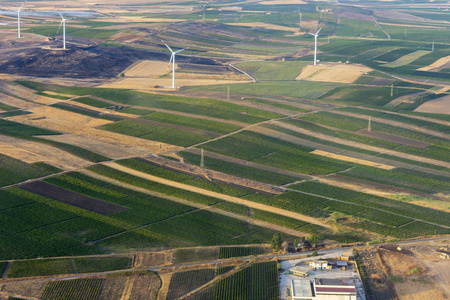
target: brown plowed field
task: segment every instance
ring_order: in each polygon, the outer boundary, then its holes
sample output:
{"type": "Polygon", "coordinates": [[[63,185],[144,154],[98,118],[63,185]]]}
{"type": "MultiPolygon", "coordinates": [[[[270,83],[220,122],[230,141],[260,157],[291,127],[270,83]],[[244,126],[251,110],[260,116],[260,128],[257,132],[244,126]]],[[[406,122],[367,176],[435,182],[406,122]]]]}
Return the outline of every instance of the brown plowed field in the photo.
{"type": "Polygon", "coordinates": [[[36,194],[37,194],[56,200],[85,209],[96,212],[101,214],[106,215],[119,212],[127,209],[128,208],[105,201],[97,199],[87,196],[49,184],[45,182],[39,181],[34,181],[19,185],[20,188],[36,194]]]}

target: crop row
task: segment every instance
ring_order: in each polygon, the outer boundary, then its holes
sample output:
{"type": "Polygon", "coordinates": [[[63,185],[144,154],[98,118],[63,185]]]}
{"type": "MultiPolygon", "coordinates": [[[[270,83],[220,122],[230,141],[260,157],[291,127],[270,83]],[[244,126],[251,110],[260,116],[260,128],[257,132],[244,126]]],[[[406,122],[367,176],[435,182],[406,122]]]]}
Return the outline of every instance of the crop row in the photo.
{"type": "MultiPolygon", "coordinates": [[[[235,84],[230,87],[230,93],[236,93],[249,95],[268,96],[285,96],[297,98],[303,98],[316,99],[337,87],[341,86],[341,84],[315,82],[301,81],[268,81],[264,82],[259,82],[251,84],[235,84]]],[[[204,90],[220,92],[227,92],[223,85],[218,86],[211,86],[193,87],[185,88],[188,90],[204,90]]]]}
{"type": "MultiPolygon", "coordinates": [[[[283,185],[287,183],[293,182],[299,180],[293,177],[268,171],[261,172],[261,170],[250,167],[249,166],[241,165],[217,159],[206,157],[204,157],[204,164],[206,168],[236,176],[258,181],[276,185],[283,185]]],[[[187,152],[181,152],[180,155],[184,158],[185,162],[196,165],[200,165],[200,155],[195,154],[187,152]]]]}
{"type": "Polygon", "coordinates": [[[251,160],[258,163],[306,174],[326,174],[347,168],[350,164],[337,161],[332,159],[319,157],[313,154],[307,153],[312,149],[252,132],[241,132],[241,133],[208,143],[202,146],[206,150],[246,160],[251,160]]]}
{"type": "MultiPolygon", "coordinates": [[[[450,222],[447,216],[447,213],[432,209],[390,199],[349,190],[328,185],[316,182],[309,181],[291,186],[291,188],[318,195],[332,198],[373,208],[380,209],[405,217],[415,218],[444,225],[449,226],[450,222]]],[[[397,225],[402,224],[404,218],[401,219],[397,225]]]]}
{"type": "Polygon", "coordinates": [[[221,300],[231,300],[260,299],[265,299],[270,300],[275,299],[279,299],[279,290],[277,264],[274,260],[270,262],[256,263],[217,282],[214,287],[214,299],[221,300]]]}
{"type": "Polygon", "coordinates": [[[276,80],[294,80],[299,74],[302,68],[309,63],[305,62],[293,61],[288,62],[274,61],[258,61],[254,62],[247,62],[238,64],[237,66],[242,69],[251,74],[259,80],[267,80],[271,81],[276,80]]]}
{"type": "Polygon", "coordinates": [[[446,131],[450,130],[450,127],[445,125],[428,121],[391,113],[387,112],[383,112],[363,109],[354,107],[346,107],[338,110],[365,115],[375,117],[386,119],[414,125],[419,127],[437,131],[446,131]]]}
{"type": "Polygon", "coordinates": [[[448,185],[450,180],[449,177],[429,174],[413,170],[398,168],[391,170],[382,170],[382,169],[358,165],[347,172],[339,174],[338,176],[356,178],[392,186],[396,186],[429,193],[434,193],[448,190],[448,185]]]}
{"type": "Polygon", "coordinates": [[[433,225],[427,223],[416,221],[409,223],[404,226],[398,228],[394,228],[378,224],[373,222],[367,221],[361,221],[363,222],[352,223],[348,223],[345,225],[352,227],[371,232],[374,232],[385,236],[389,236],[397,238],[408,238],[421,236],[432,235],[436,235],[449,234],[450,230],[439,226],[433,225]]]}
{"type": "Polygon", "coordinates": [[[59,299],[84,300],[96,300],[99,296],[104,283],[106,279],[96,278],[84,278],[80,279],[68,280],[54,281],[50,281],[46,286],[40,298],[44,300],[59,299]]]}
{"type": "Polygon", "coordinates": [[[167,299],[176,299],[203,285],[212,280],[215,276],[215,269],[200,269],[202,270],[197,270],[181,272],[174,273],[171,277],[167,295],[167,299]]]}
{"type": "Polygon", "coordinates": [[[187,146],[208,140],[211,137],[197,133],[181,130],[139,122],[132,120],[123,120],[121,121],[104,125],[100,127],[101,129],[122,134],[165,143],[181,146],[187,146]]]}
{"type": "Polygon", "coordinates": [[[39,163],[29,164],[8,156],[0,154],[0,186],[5,186],[23,181],[30,179],[35,178],[46,176],[59,171],[59,170],[48,165],[44,163],[39,163]]]}
{"type": "Polygon", "coordinates": [[[147,115],[141,118],[145,119],[171,124],[209,131],[214,132],[225,134],[239,129],[242,127],[236,125],[214,121],[178,115],[160,112],[156,112],[147,115]]]}
{"type": "Polygon", "coordinates": [[[262,247],[220,247],[219,252],[219,259],[223,259],[230,258],[247,256],[264,254],[265,252],[264,248],[262,247]]]}

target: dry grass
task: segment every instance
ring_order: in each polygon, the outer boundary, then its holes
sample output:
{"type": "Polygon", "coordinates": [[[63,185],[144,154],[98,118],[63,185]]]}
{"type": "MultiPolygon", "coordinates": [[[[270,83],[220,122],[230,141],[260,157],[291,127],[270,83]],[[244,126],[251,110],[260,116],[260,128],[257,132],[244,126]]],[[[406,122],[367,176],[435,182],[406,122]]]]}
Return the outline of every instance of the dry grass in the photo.
{"type": "Polygon", "coordinates": [[[272,30],[287,31],[294,32],[298,32],[300,28],[296,28],[278,25],[271,24],[260,22],[249,22],[247,23],[227,23],[227,25],[239,26],[246,27],[259,27],[272,30]]]}
{"type": "Polygon", "coordinates": [[[393,166],[377,163],[370,161],[351,157],[332,153],[319,150],[315,150],[311,152],[310,153],[322,156],[340,160],[359,164],[378,168],[386,170],[391,170],[396,168],[393,166]]]}
{"type": "Polygon", "coordinates": [[[433,113],[446,114],[450,114],[450,95],[446,96],[432,100],[430,100],[424,103],[415,109],[414,111],[419,112],[433,113]]]}
{"type": "Polygon", "coordinates": [[[368,72],[372,71],[372,69],[364,66],[355,65],[339,64],[322,64],[320,65],[308,65],[304,67],[299,75],[296,79],[297,80],[319,81],[326,82],[351,83],[355,81],[362,75],[368,72]]]}
{"type": "Polygon", "coordinates": [[[433,63],[427,66],[417,69],[420,71],[440,71],[438,70],[450,63],[450,55],[439,59],[433,63]]]}
{"type": "MultiPolygon", "coordinates": [[[[156,78],[159,76],[166,74],[169,70],[168,66],[168,62],[157,61],[145,60],[146,61],[141,61],[133,65],[124,72],[125,77],[149,77],[156,78]]],[[[176,64],[174,69],[178,69],[178,64],[176,64]]],[[[172,66],[170,64],[170,70],[172,70],[172,66]]]]}
{"type": "MultiPolygon", "coordinates": [[[[161,87],[165,87],[170,88],[172,85],[172,78],[123,78],[125,79],[120,79],[114,82],[104,84],[99,87],[107,88],[130,89],[140,90],[151,89],[161,87]]],[[[231,80],[204,79],[190,79],[176,78],[176,86],[194,86],[209,85],[228,84],[243,83],[243,81],[231,80]]]]}

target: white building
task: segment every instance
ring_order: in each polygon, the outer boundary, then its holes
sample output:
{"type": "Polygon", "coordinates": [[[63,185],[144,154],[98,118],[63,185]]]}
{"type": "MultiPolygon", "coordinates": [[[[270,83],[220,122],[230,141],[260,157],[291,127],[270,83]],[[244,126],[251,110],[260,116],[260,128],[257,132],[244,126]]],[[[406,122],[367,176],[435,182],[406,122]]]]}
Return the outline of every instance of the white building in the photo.
{"type": "Polygon", "coordinates": [[[292,280],[291,286],[292,298],[294,300],[356,300],[357,296],[356,287],[352,279],[347,278],[343,279],[317,279],[311,280],[305,279],[292,280]]]}

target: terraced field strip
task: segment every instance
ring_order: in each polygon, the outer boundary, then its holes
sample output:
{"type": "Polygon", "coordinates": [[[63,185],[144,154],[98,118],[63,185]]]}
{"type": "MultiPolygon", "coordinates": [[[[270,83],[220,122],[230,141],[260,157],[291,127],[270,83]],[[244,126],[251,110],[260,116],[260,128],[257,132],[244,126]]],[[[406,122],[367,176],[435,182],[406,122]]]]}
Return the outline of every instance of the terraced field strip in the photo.
{"type": "MultiPolygon", "coordinates": [[[[129,184],[106,177],[98,174],[91,171],[84,170],[80,172],[97,179],[119,186],[145,194],[162,198],[179,203],[191,206],[199,209],[208,210],[208,211],[226,216],[246,222],[250,224],[274,230],[288,234],[294,236],[307,236],[310,234],[301,231],[281,226],[271,223],[255,219],[252,219],[246,216],[239,215],[235,213],[225,211],[211,206],[193,202],[176,197],[163,194],[129,184]]],[[[125,233],[126,231],[118,234],[112,235],[114,236],[125,233]]],[[[103,240],[113,236],[110,236],[102,239],[103,240]]]]}
{"type": "MultiPolygon", "coordinates": [[[[277,121],[271,121],[270,123],[280,127],[304,134],[313,136],[317,138],[353,147],[367,150],[380,153],[388,154],[392,156],[409,159],[443,167],[450,168],[450,163],[448,162],[427,158],[386,149],[367,145],[338,138],[315,132],[312,132],[292,125],[277,121]]],[[[320,148],[324,148],[320,144],[302,139],[270,129],[255,126],[247,129],[248,130],[286,141],[319,149],[320,148]]]]}
{"type": "Polygon", "coordinates": [[[430,53],[430,51],[420,50],[419,50],[412,53],[405,55],[394,61],[389,63],[384,64],[381,66],[392,68],[394,68],[407,65],[411,63],[421,57],[425,55],[430,53]]]}
{"type": "MultiPolygon", "coordinates": [[[[426,129],[409,124],[376,117],[371,117],[371,121],[381,123],[398,127],[406,129],[420,132],[426,134],[439,137],[450,140],[450,135],[445,133],[426,129]]],[[[337,110],[333,110],[328,112],[332,113],[351,117],[352,117],[360,119],[368,120],[368,116],[342,111],[337,110]]]]}
{"type": "Polygon", "coordinates": [[[45,182],[39,181],[34,181],[19,185],[20,188],[36,194],[44,196],[53,199],[85,209],[96,212],[101,214],[106,215],[119,212],[128,209],[122,206],[105,201],[97,199],[87,196],[68,190],[53,185],[45,182]]]}
{"type": "Polygon", "coordinates": [[[319,150],[315,150],[311,152],[311,153],[331,158],[355,163],[369,166],[387,170],[395,169],[395,167],[393,166],[377,163],[371,161],[359,159],[347,156],[332,153],[324,151],[319,150]]]}
{"type": "Polygon", "coordinates": [[[108,162],[104,164],[104,165],[129,174],[166,185],[208,196],[209,196],[226,201],[243,205],[261,210],[267,211],[295,219],[318,225],[320,226],[329,228],[329,226],[321,222],[314,218],[304,215],[281,209],[267,205],[260,204],[250,201],[214,192],[199,188],[184,184],[169,180],[154,176],[125,167],[113,162],[108,162]]]}

